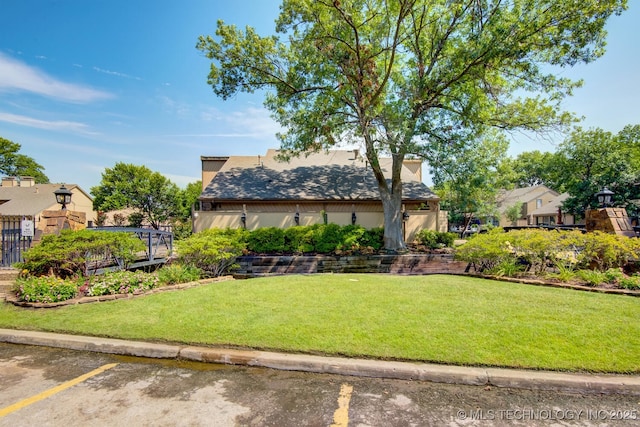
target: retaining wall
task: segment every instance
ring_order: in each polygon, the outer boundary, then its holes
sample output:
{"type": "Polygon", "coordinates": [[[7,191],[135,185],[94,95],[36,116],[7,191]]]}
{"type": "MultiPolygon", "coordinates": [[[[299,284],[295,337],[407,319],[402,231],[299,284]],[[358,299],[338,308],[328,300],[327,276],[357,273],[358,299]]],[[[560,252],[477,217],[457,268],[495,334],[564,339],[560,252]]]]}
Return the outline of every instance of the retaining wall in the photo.
{"type": "Polygon", "coordinates": [[[342,273],[385,273],[415,275],[426,274],[463,274],[468,263],[454,260],[452,254],[407,254],[405,255],[381,255],[337,256],[321,255],[309,256],[247,256],[239,257],[237,261],[240,267],[234,274],[239,277],[249,277],[284,274],[342,273]]]}

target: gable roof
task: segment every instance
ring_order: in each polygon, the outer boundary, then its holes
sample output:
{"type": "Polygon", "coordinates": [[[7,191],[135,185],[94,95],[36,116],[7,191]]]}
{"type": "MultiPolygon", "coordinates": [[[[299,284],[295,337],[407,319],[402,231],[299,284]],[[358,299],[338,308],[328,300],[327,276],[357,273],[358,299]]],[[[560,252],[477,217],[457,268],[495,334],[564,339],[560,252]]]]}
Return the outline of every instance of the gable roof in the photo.
{"type": "Polygon", "coordinates": [[[517,202],[527,203],[538,198],[543,195],[549,193],[558,197],[558,193],[551,189],[543,185],[539,185],[537,186],[533,186],[521,188],[517,188],[512,190],[503,190],[498,197],[498,211],[503,213],[517,202]]]}
{"type": "MultiPolygon", "coordinates": [[[[230,156],[201,194],[200,199],[269,201],[302,200],[354,200],[365,201],[380,200],[377,182],[371,168],[356,150],[333,150],[328,152],[312,153],[306,156],[292,158],[288,163],[276,160],[279,150],[270,149],[265,156],[230,156]]],[[[402,167],[403,200],[438,200],[438,197],[407,168],[402,167]]],[[[385,175],[389,180],[392,160],[384,157],[380,162],[385,175]]]]}
{"type": "Polygon", "coordinates": [[[550,216],[558,214],[558,209],[561,208],[563,202],[569,197],[569,193],[563,193],[558,196],[539,208],[533,211],[530,215],[535,216],[550,216]]]}
{"type": "MultiPolygon", "coordinates": [[[[44,210],[52,209],[60,209],[53,192],[60,188],[60,184],[36,184],[32,186],[22,187],[18,186],[6,187],[0,187],[0,215],[10,216],[23,215],[35,215],[44,210]]],[[[81,188],[74,184],[64,184],[71,191],[80,191],[86,194],[81,188]]]]}

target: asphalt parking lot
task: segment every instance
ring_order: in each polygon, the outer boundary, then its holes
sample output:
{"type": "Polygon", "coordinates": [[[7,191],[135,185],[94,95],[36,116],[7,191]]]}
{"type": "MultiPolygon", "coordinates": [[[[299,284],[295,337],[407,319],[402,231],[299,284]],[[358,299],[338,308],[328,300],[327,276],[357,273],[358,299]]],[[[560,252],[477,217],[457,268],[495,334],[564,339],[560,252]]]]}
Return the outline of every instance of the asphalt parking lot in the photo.
{"type": "Polygon", "coordinates": [[[455,426],[490,425],[639,425],[640,397],[631,395],[584,394],[445,384],[418,381],[366,378],[170,360],[161,360],[3,343],[0,348],[0,426],[108,426],[119,425],[142,426],[403,426],[446,425],[455,426]]]}

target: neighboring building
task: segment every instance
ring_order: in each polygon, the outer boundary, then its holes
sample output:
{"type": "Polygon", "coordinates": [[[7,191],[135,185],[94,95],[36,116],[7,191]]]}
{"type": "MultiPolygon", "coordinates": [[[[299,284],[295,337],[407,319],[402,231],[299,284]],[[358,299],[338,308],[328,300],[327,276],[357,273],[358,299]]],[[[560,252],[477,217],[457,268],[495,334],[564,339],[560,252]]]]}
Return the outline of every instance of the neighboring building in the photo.
{"type": "Polygon", "coordinates": [[[562,193],[539,208],[530,213],[531,224],[540,225],[575,225],[575,216],[562,210],[562,203],[569,197],[569,193],[562,193]]]}
{"type": "MultiPolygon", "coordinates": [[[[367,228],[383,226],[383,210],[376,181],[372,169],[358,150],[339,150],[310,154],[292,158],[289,162],[277,161],[279,150],[269,149],[265,156],[227,156],[221,157],[201,156],[203,191],[199,199],[199,206],[194,213],[194,232],[210,228],[244,227],[251,229],[273,226],[285,228],[298,224],[307,225],[324,222],[345,225],[355,223],[367,228]]],[[[405,222],[405,240],[410,242],[417,231],[424,229],[447,231],[447,213],[440,210],[439,198],[422,182],[421,160],[405,160],[401,175],[403,182],[403,210],[410,215],[405,222]]],[[[384,158],[379,160],[386,175],[390,179],[391,158],[384,158]]]]}
{"type": "Polygon", "coordinates": [[[66,210],[61,211],[61,205],[57,203],[54,192],[60,188],[61,184],[36,184],[34,179],[30,177],[4,177],[0,186],[0,226],[2,230],[0,266],[7,267],[22,260],[22,252],[38,241],[45,234],[56,232],[65,228],[79,229],[91,226],[96,217],[91,197],[78,186],[74,184],[65,184],[66,188],[71,191],[71,202],[66,206],[66,210]]]}
{"type": "MultiPolygon", "coordinates": [[[[566,196],[559,197],[560,195],[553,190],[543,185],[540,185],[510,190],[503,190],[498,197],[499,226],[503,227],[510,226],[522,226],[546,223],[551,223],[550,217],[555,216],[554,223],[557,222],[558,210],[566,196]],[[513,222],[506,217],[505,212],[511,207],[519,203],[523,204],[522,205],[520,217],[517,221],[513,222]]],[[[563,223],[568,225],[573,223],[573,216],[563,215],[563,223]]]]}
{"type": "MultiPolygon", "coordinates": [[[[54,192],[60,188],[61,184],[36,184],[34,179],[30,177],[3,177],[0,189],[0,217],[29,217],[34,220],[37,228],[41,212],[49,210],[60,210],[61,206],[56,201],[54,192]]],[[[68,211],[83,212],[86,216],[87,222],[86,226],[90,226],[95,220],[96,214],[93,210],[93,201],[89,194],[75,184],[65,184],[66,188],[72,192],[71,203],[66,206],[68,211]]]]}

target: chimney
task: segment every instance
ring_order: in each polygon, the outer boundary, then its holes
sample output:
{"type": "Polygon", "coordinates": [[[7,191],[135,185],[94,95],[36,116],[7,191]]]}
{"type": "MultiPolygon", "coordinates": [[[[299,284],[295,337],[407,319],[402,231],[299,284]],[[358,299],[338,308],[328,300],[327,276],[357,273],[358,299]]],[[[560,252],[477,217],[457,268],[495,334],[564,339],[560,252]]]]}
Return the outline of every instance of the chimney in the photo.
{"type": "Polygon", "coordinates": [[[26,176],[24,176],[20,178],[19,185],[21,187],[33,187],[35,184],[35,179],[32,177],[26,176]]]}
{"type": "Polygon", "coordinates": [[[19,185],[19,184],[16,177],[11,176],[9,177],[3,177],[1,186],[4,187],[14,187],[19,185]]]}

